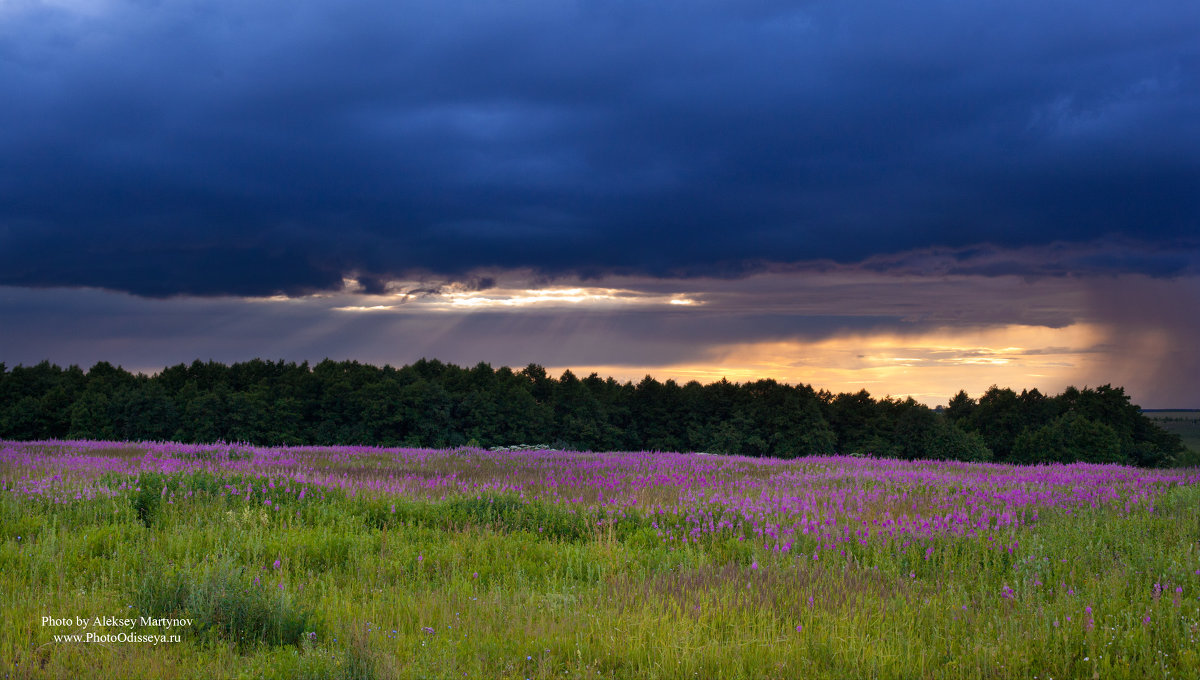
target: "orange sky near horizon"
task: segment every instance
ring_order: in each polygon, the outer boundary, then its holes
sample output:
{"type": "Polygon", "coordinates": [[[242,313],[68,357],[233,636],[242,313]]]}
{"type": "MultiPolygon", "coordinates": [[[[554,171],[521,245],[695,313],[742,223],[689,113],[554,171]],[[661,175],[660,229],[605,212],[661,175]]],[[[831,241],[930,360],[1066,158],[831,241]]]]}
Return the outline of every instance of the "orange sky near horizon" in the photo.
{"type": "MultiPolygon", "coordinates": [[[[547,369],[555,376],[568,368],[581,377],[592,373],[637,382],[647,374],[661,380],[713,382],[725,378],[736,383],[766,378],[793,384],[803,383],[836,393],[867,389],[874,397],[910,397],[930,405],[944,404],[961,388],[976,398],[992,384],[1019,390],[1033,388],[1055,395],[1069,385],[1084,386],[1084,376],[1103,374],[1102,365],[1109,360],[1094,349],[1106,340],[1105,328],[1081,323],[1059,328],[1014,325],[981,329],[941,329],[932,332],[904,335],[884,333],[847,335],[814,342],[791,341],[735,344],[714,348],[710,361],[650,366],[609,365],[554,367],[547,369]]],[[[1113,384],[1122,384],[1121,376],[1113,375],[1113,384]]]]}
{"type": "Polygon", "coordinates": [[[103,360],[149,374],[176,363],[210,359],[230,363],[258,357],[317,363],[325,358],[400,366],[425,357],[468,367],[481,362],[518,369],[535,362],[557,377],[564,370],[637,382],[648,374],[658,379],[746,382],[766,378],[838,393],[868,390],[874,397],[910,397],[932,406],[945,403],[961,389],[976,398],[992,385],[1057,394],[1068,386],[1122,385],[1135,404],[1150,408],[1197,408],[1197,316],[1186,312],[1200,302],[1200,277],[1063,277],[897,276],[854,270],[824,272],[769,272],[738,279],[620,279],[543,283],[515,274],[479,291],[453,282],[412,282],[378,295],[354,289],[298,296],[148,299],[109,291],[16,290],[0,288],[0,311],[55,309],[68,294],[76,300],[70,312],[28,316],[0,341],[0,358],[13,365],[47,360],[86,367],[103,360]]]}

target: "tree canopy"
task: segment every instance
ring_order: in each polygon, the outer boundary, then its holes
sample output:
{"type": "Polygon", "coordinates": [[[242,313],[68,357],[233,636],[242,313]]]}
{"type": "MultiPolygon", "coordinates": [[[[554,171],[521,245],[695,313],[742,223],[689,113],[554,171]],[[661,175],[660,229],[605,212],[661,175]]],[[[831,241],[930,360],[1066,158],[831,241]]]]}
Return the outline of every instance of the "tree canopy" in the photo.
{"type": "Polygon", "coordinates": [[[198,442],[235,441],[266,445],[499,446],[539,443],[567,449],[694,451],[789,458],[833,453],[1023,463],[1088,461],[1124,463],[1150,467],[1178,464],[1184,451],[1181,441],[1146,418],[1120,387],[1069,388],[1057,397],[993,386],[976,400],[960,391],[944,409],[933,410],[911,399],[874,398],[866,391],[836,394],[767,379],[743,383],[661,382],[649,376],[635,384],[592,374],[581,379],[568,370],[556,379],[535,363],[519,370],[479,363],[470,369],[427,359],[399,368],[329,360],[315,364],[256,359],[230,365],[209,361],[171,366],[152,376],[132,373],[103,361],[86,370],[43,362],[34,366],[0,367],[0,438],[25,440],[69,438],[198,442]]]}

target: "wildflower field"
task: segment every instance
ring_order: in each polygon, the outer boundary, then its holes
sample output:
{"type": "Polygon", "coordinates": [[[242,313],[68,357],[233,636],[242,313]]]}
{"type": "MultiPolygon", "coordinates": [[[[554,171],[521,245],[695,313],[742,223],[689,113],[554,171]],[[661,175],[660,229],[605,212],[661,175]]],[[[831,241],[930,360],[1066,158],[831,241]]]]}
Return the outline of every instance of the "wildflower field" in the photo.
{"type": "Polygon", "coordinates": [[[0,442],[0,670],[5,677],[262,678],[1200,678],[1200,470],[1148,470],[1109,465],[1015,466],[845,457],[782,460],[667,453],[492,452],[475,449],[282,448],[78,441],[0,442]]]}

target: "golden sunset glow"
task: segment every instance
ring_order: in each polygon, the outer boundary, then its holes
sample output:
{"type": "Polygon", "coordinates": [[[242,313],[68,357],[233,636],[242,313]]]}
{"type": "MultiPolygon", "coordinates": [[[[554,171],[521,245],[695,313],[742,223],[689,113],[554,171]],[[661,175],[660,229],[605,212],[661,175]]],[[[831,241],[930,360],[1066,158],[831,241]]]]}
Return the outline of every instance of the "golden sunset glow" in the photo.
{"type": "MultiPolygon", "coordinates": [[[[114,318],[136,318],[140,328],[161,327],[159,337],[134,356],[110,355],[125,344],[123,328],[109,329],[102,343],[93,332],[65,335],[63,353],[84,366],[113,356],[126,366],[150,374],[171,363],[197,356],[235,362],[255,353],[233,341],[213,342],[210,329],[248,333],[249,343],[266,342],[268,355],[319,361],[326,357],[399,365],[427,357],[468,366],[480,362],[519,369],[533,362],[558,375],[564,370],[637,382],[647,375],[660,379],[745,382],[765,378],[836,392],[868,390],[875,396],[909,396],[933,406],[963,389],[976,397],[992,385],[1057,393],[1067,386],[1122,385],[1145,407],[1158,408],[1194,403],[1193,317],[1183,312],[1200,302],[1200,277],[1169,281],[1137,276],[1088,280],[1087,287],[1068,277],[1030,281],[1018,276],[915,278],[860,271],[833,270],[822,272],[770,271],[738,279],[570,278],[545,282],[529,271],[479,271],[457,280],[416,278],[368,284],[347,276],[338,290],[245,297],[144,299],[103,291],[87,291],[80,318],[92,309],[112,309],[114,318]],[[198,316],[201,326],[182,336],[164,323],[181,307],[198,316]]],[[[39,309],[54,304],[55,291],[29,291],[16,308],[39,309]]],[[[44,355],[42,345],[30,338],[22,361],[34,362],[44,355]]],[[[35,326],[13,326],[27,335],[55,330],[35,326]]]]}
{"type": "Polygon", "coordinates": [[[624,297],[632,292],[605,288],[549,288],[547,289],[528,289],[520,291],[488,291],[484,292],[464,291],[449,291],[442,296],[446,304],[452,307],[481,308],[500,307],[522,307],[534,305],[549,305],[562,304],[577,305],[583,303],[594,305],[612,305],[627,302],[630,298],[624,297]]]}
{"type": "MultiPolygon", "coordinates": [[[[836,393],[866,389],[876,396],[909,396],[928,404],[944,403],[962,388],[977,396],[993,384],[1056,393],[1069,385],[1125,384],[1135,395],[1156,395],[1179,378],[1163,368],[1147,373],[1146,366],[1188,365],[1179,348],[1180,329],[1151,323],[1126,323],[1125,318],[1153,307],[1155,298],[1176,296],[1179,286],[1139,276],[1125,276],[1116,294],[1099,284],[1083,289],[1070,279],[1041,279],[1035,284],[1016,276],[982,277],[946,276],[931,280],[860,271],[794,272],[780,270],[737,279],[700,278],[674,282],[636,277],[606,277],[603,284],[576,278],[546,284],[529,272],[479,272],[462,281],[386,281],[383,293],[368,293],[358,280],[346,278],[340,291],[292,297],[257,298],[257,303],[282,301],[317,312],[333,312],[328,328],[357,323],[418,323],[433,333],[407,345],[414,358],[436,356],[514,366],[538,363],[557,373],[568,368],[582,376],[592,373],[635,382],[650,374],[658,379],[743,382],[766,378],[794,384],[803,383],[836,393]],[[467,328],[466,338],[487,337],[487,345],[468,349],[450,336],[467,328]],[[887,297],[901,287],[906,291],[903,304],[887,297]],[[757,329],[763,322],[776,325],[768,333],[757,329]],[[648,322],[659,330],[642,336],[648,322]],[[1115,300],[1128,312],[1112,312],[1115,300]]],[[[375,345],[361,348],[382,363],[392,361],[390,335],[414,326],[390,326],[375,345]]]]}
{"type": "Polygon", "coordinates": [[[705,383],[725,378],[736,383],[769,377],[787,383],[805,383],[837,393],[866,389],[876,396],[911,397],[930,404],[944,403],[961,388],[976,396],[992,385],[1028,387],[1056,393],[1089,372],[1102,360],[1092,349],[1107,336],[1104,328],[1087,323],[1058,328],[1013,325],[979,330],[948,329],[913,335],[879,334],[846,335],[815,342],[796,341],[734,344],[713,348],[709,361],[661,366],[608,366],[568,367],[582,376],[594,372],[636,382],[649,373],[659,379],[696,380],[705,383]],[[894,391],[900,385],[908,389],[902,392],[894,391]]]}
{"type": "Polygon", "coordinates": [[[331,309],[346,312],[430,311],[473,311],[514,309],[536,307],[583,307],[592,309],[646,307],[672,305],[692,306],[702,304],[699,300],[678,294],[663,295],[623,288],[587,287],[510,288],[492,287],[485,290],[471,290],[459,285],[424,287],[418,284],[388,286],[398,291],[384,295],[365,295],[356,281],[346,280],[344,296],[361,304],[344,304],[331,309]]]}

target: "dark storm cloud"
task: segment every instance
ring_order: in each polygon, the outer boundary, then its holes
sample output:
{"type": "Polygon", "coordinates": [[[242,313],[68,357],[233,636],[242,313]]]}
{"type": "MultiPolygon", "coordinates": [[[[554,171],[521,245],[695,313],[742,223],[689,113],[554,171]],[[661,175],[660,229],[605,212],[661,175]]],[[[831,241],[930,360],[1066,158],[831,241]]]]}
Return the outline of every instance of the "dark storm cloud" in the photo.
{"type": "Polygon", "coordinates": [[[708,367],[706,381],[731,370],[744,379],[771,377],[841,389],[924,394],[923,399],[943,399],[964,386],[975,395],[993,383],[1055,391],[1067,385],[1123,384],[1146,407],[1195,407],[1200,397],[1195,377],[1200,368],[1194,340],[1200,332],[1194,309],[1200,304],[1200,275],[1157,278],[1143,275],[1047,276],[899,276],[843,266],[822,272],[775,271],[737,279],[610,278],[592,303],[557,302],[507,308],[501,302],[531,291],[509,275],[473,299],[501,301],[485,309],[453,306],[469,286],[431,282],[419,296],[403,291],[324,294],[297,298],[178,297],[166,301],[94,289],[35,289],[0,286],[0,360],[11,366],[48,360],[64,365],[107,361],[145,372],[196,359],[234,362],[256,357],[316,362],[326,357],[399,365],[427,357],[469,366],[481,361],[517,367],[532,363],[639,378],[645,371],[661,377],[680,367],[708,367]],[[876,375],[875,367],[903,365],[904,374],[876,375]],[[669,300],[692,300],[690,305],[674,305],[669,300]]]}
{"type": "Polygon", "coordinates": [[[1055,242],[1032,247],[1006,249],[988,245],[963,248],[929,248],[872,256],[857,264],[864,270],[899,275],[921,276],[940,275],[987,276],[1019,275],[1029,277],[1088,276],[1134,272],[1151,274],[1160,278],[1200,274],[1200,238],[1179,238],[1169,247],[1162,243],[1148,243],[1127,238],[1100,238],[1087,243],[1055,242]]]}
{"type": "Polygon", "coordinates": [[[1108,326],[1110,330],[1107,346],[1101,349],[1109,356],[1110,378],[1114,383],[1146,385],[1145,392],[1154,394],[1157,404],[1196,403],[1200,400],[1200,353],[1196,348],[1200,333],[1200,276],[1169,281],[1132,277],[1121,278],[1104,277],[1087,281],[1087,317],[1108,326]]]}
{"type": "MultiPolygon", "coordinates": [[[[344,276],[355,276],[369,292],[383,291],[386,281],[416,270],[454,276],[482,268],[527,267],[551,277],[568,274],[739,275],[775,263],[854,262],[932,248],[1002,248],[1132,242],[1140,254],[1060,265],[1171,276],[1196,269],[1200,204],[1200,5],[1190,0],[883,3],[850,1],[627,2],[269,1],[39,3],[31,0],[0,5],[0,277],[0,285],[99,286],[145,295],[294,293],[339,287],[344,276]]],[[[998,265],[1000,273],[1022,272],[1018,258],[998,265]]]]}
{"type": "MultiPolygon", "coordinates": [[[[591,301],[507,306],[502,301],[536,292],[512,272],[488,289],[434,281],[410,285],[384,295],[363,292],[290,298],[185,297],[157,300],[93,289],[31,289],[0,286],[0,317],[7,321],[0,335],[0,361],[32,364],[44,359],[87,366],[101,359],[147,371],[197,358],[236,361],[257,357],[318,361],[326,356],[400,365],[428,356],[467,365],[483,360],[499,365],[606,366],[653,366],[705,361],[725,347],[770,342],[818,342],[846,336],[921,335],[948,328],[971,329],[1013,324],[1061,328],[1083,319],[1109,323],[1111,316],[1096,318],[1078,282],[1061,277],[1028,282],[1014,277],[899,277],[846,268],[819,273],[779,271],[736,279],[667,280],[644,277],[611,278],[607,289],[567,288],[606,296],[591,301]],[[467,290],[489,306],[454,306],[454,294],[467,290]],[[669,304],[671,299],[693,300],[689,305],[669,304]]],[[[1167,280],[1158,297],[1176,298],[1183,279],[1167,280]]]]}
{"type": "Polygon", "coordinates": [[[0,335],[0,360],[31,365],[43,359],[88,366],[102,359],[148,372],[197,358],[237,361],[256,356],[316,361],[326,357],[350,358],[377,363],[406,364],[426,356],[470,366],[482,359],[500,365],[657,365],[699,360],[709,355],[715,345],[794,339],[821,340],[841,334],[926,327],[874,309],[854,315],[835,312],[836,302],[830,299],[820,314],[788,315],[764,309],[745,309],[734,299],[715,299],[706,309],[687,310],[640,307],[629,309],[552,308],[503,311],[449,311],[405,304],[398,313],[346,312],[335,307],[353,295],[285,300],[193,297],[154,301],[100,290],[29,289],[0,287],[0,316],[11,323],[0,335]]]}

